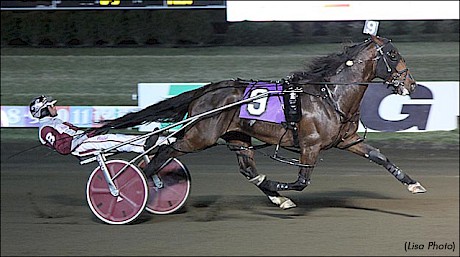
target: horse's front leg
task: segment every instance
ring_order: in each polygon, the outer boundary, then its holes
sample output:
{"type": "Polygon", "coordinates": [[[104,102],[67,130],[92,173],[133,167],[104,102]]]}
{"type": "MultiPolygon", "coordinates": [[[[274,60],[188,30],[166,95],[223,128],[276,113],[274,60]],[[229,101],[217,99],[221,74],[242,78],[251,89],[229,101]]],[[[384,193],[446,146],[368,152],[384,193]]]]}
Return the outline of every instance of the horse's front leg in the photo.
{"type": "Polygon", "coordinates": [[[255,185],[268,197],[270,201],[278,206],[283,209],[287,209],[291,208],[296,207],[296,204],[290,199],[284,196],[281,196],[276,190],[272,190],[266,187],[265,187],[267,179],[266,180],[266,175],[258,173],[255,162],[254,157],[254,151],[250,148],[251,144],[250,142],[250,138],[247,140],[239,140],[235,139],[231,140],[226,139],[229,144],[229,150],[235,151],[237,158],[239,166],[240,173],[248,179],[251,183],[255,185]]]}
{"type": "Polygon", "coordinates": [[[383,154],[376,148],[367,144],[363,143],[358,143],[345,149],[354,153],[364,157],[382,166],[394,176],[397,180],[406,185],[408,190],[413,193],[423,193],[427,190],[418,182],[414,180],[408,175],[406,174],[399,168],[394,164],[383,154]]]}

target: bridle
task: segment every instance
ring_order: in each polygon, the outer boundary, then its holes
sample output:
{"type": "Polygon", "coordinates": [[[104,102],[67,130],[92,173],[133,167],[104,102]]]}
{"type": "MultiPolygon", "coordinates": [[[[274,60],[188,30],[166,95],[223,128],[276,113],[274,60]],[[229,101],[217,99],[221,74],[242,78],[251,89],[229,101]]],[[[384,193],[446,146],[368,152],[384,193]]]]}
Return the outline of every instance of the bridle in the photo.
{"type": "Polygon", "coordinates": [[[377,61],[376,72],[376,77],[383,79],[388,87],[391,86],[393,87],[395,92],[399,87],[404,86],[404,82],[409,75],[409,78],[413,79],[409,73],[407,67],[399,72],[396,68],[397,64],[402,60],[402,58],[391,43],[391,40],[389,40],[382,45],[380,45],[374,41],[376,47],[377,55],[373,60],[377,61]]]}

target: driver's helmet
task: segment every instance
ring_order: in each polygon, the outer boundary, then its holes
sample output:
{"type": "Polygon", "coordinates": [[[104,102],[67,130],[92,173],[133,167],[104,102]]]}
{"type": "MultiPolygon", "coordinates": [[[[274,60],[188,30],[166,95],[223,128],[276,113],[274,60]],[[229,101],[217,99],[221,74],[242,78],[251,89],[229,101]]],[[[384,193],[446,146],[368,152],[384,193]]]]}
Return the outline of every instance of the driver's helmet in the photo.
{"type": "Polygon", "coordinates": [[[46,117],[51,115],[47,107],[50,106],[54,105],[57,101],[58,100],[54,100],[51,96],[40,95],[40,96],[35,97],[31,102],[29,106],[29,110],[31,114],[34,118],[41,118],[46,117]]]}

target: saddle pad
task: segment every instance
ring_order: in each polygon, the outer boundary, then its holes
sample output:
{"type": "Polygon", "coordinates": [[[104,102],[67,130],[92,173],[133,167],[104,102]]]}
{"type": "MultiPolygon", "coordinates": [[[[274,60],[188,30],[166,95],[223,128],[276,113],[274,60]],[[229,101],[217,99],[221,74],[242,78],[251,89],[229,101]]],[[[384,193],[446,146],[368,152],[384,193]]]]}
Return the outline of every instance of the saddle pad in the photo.
{"type": "MultiPolygon", "coordinates": [[[[257,99],[247,104],[243,104],[240,108],[240,113],[239,117],[245,119],[249,119],[265,121],[277,123],[285,122],[285,116],[282,107],[284,103],[282,95],[274,95],[258,99],[257,99]]],[[[245,88],[244,99],[256,96],[256,95],[270,91],[282,91],[282,84],[259,82],[255,82],[250,84],[245,88]]]]}

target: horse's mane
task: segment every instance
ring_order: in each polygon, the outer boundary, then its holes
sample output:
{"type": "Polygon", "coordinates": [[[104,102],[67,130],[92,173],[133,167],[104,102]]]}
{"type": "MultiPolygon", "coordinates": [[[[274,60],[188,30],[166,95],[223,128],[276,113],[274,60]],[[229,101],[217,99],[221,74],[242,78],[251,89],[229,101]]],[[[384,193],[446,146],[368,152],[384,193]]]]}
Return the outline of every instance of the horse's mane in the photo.
{"type": "Polygon", "coordinates": [[[366,41],[348,46],[344,46],[343,52],[330,54],[326,56],[320,57],[315,58],[307,67],[307,71],[295,71],[290,74],[296,76],[300,79],[315,82],[327,82],[332,75],[334,75],[339,67],[348,60],[354,59],[358,54],[372,42],[371,40],[366,40],[366,41]]]}

